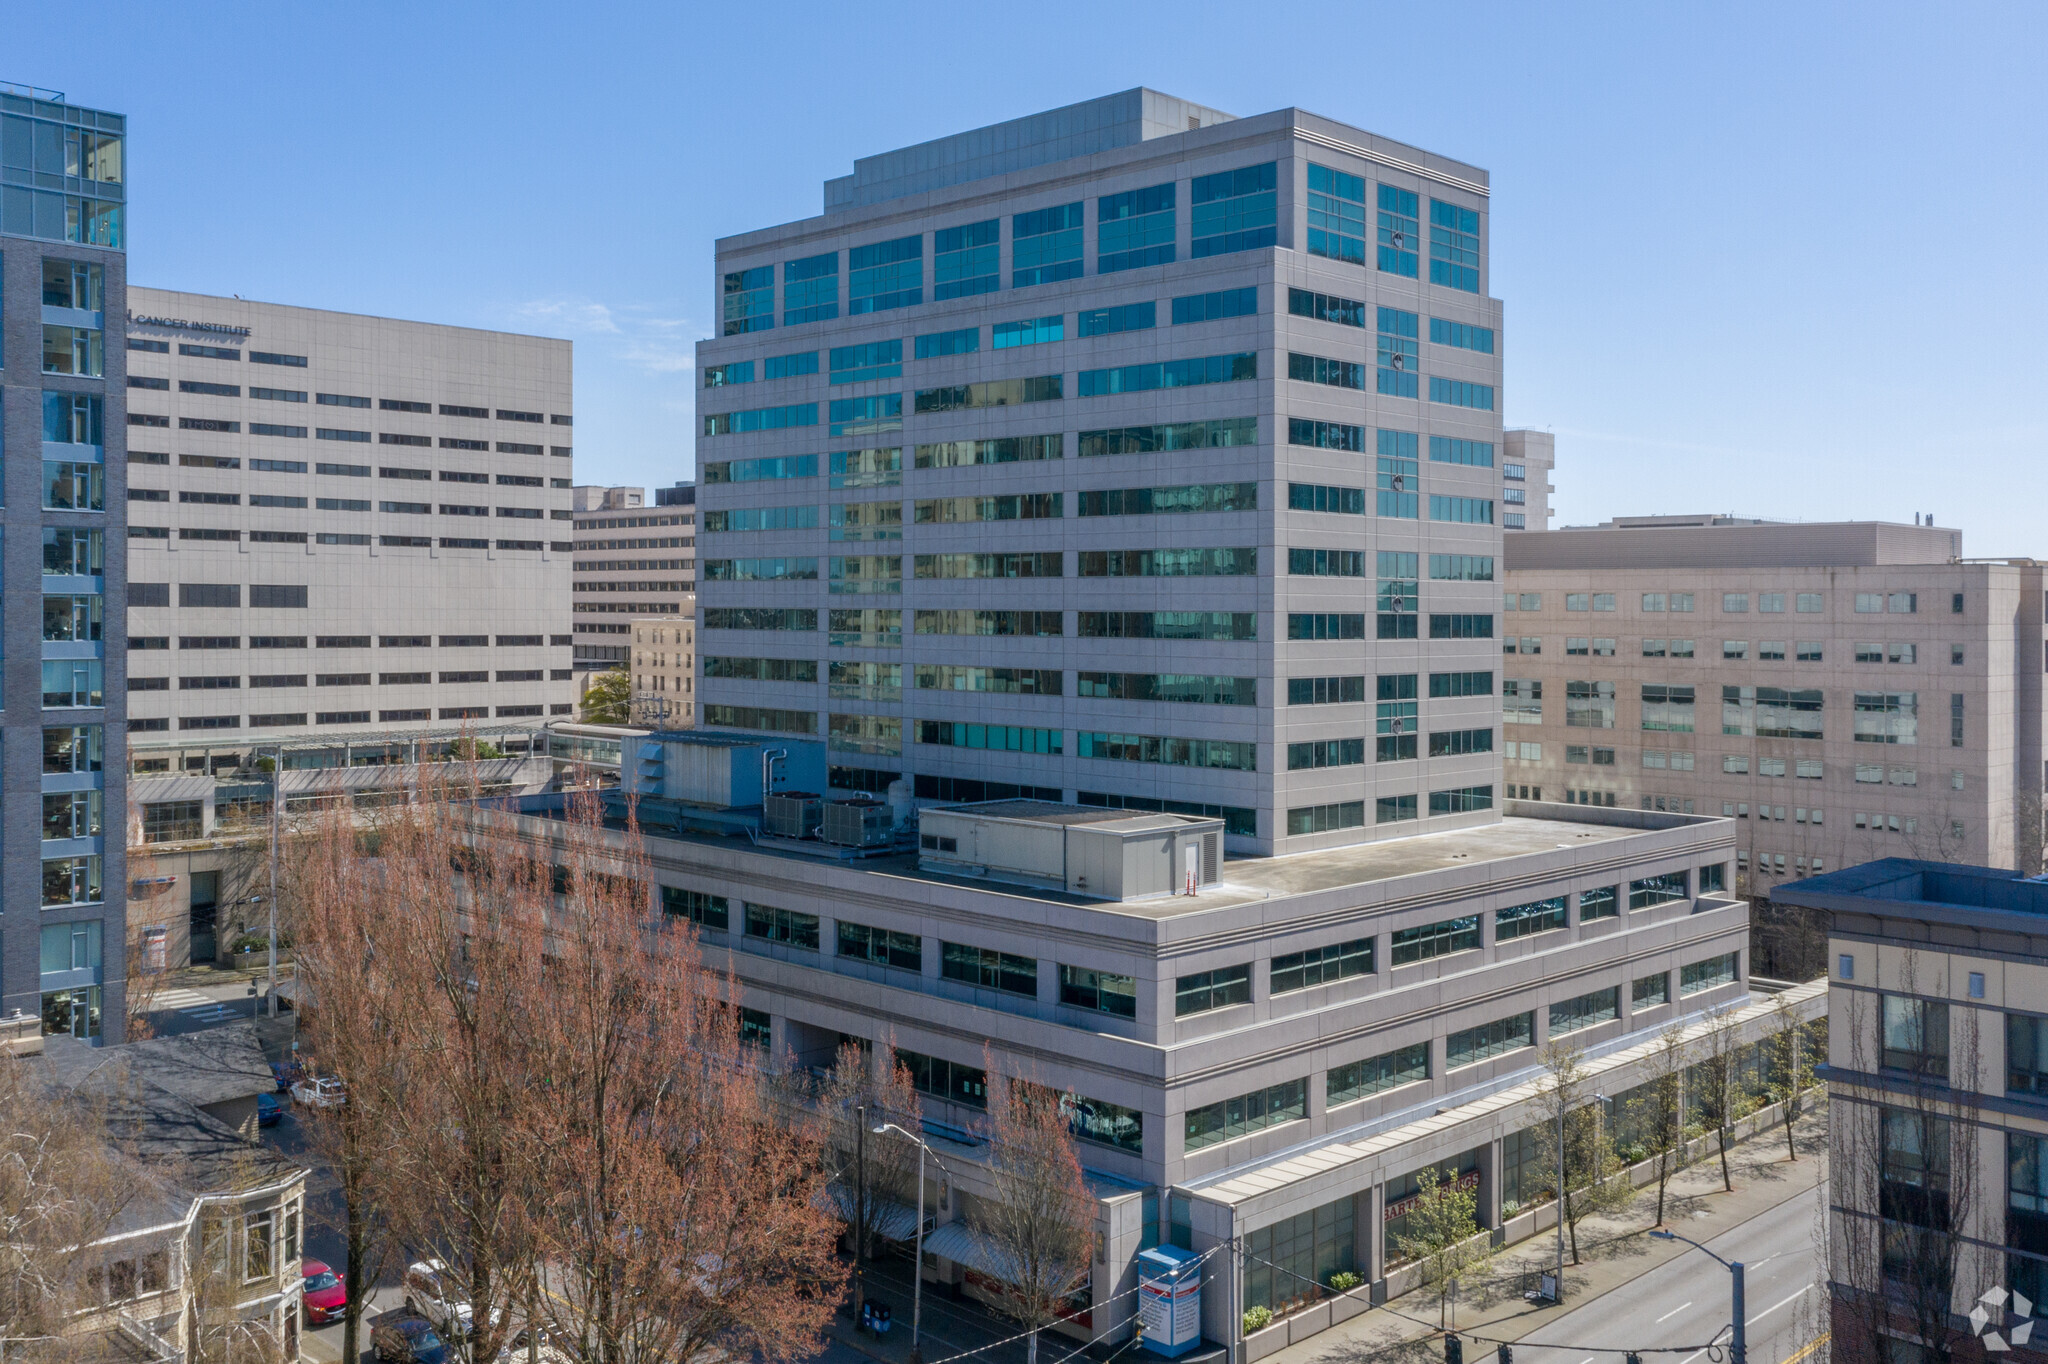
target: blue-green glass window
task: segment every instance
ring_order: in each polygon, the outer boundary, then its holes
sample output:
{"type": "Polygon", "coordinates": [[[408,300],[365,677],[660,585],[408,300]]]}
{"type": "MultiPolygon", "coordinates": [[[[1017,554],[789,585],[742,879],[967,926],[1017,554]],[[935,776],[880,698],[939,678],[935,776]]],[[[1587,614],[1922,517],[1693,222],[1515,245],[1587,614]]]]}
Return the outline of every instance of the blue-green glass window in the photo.
{"type": "Polygon", "coordinates": [[[979,349],[979,326],[939,333],[922,335],[916,337],[915,356],[919,359],[933,358],[950,355],[974,353],[979,349]]]}
{"type": "Polygon", "coordinates": [[[1419,316],[1414,313],[1380,306],[1377,310],[1378,343],[1377,350],[1377,391],[1383,395],[1414,398],[1419,394],[1419,316]]]}
{"type": "Polygon", "coordinates": [[[1201,322],[1236,316],[1255,315],[1258,310],[1256,285],[1242,288],[1175,298],[1172,303],[1172,323],[1176,325],[1201,322]]]}
{"type": "Polygon", "coordinates": [[[811,351],[780,356],[768,357],[763,363],[764,379],[769,380],[815,374],[819,371],[817,351],[811,351]]]}
{"type": "Polygon", "coordinates": [[[744,460],[707,462],[703,466],[703,481],[708,484],[749,482],[815,476],[818,472],[817,455],[811,454],[744,460]]]}
{"type": "Polygon", "coordinates": [[[1438,581],[1459,581],[1494,582],[1494,558],[1489,555],[1431,553],[1430,558],[1430,579],[1438,581]]]}
{"type": "Polygon", "coordinates": [[[1493,807],[1493,789],[1491,785],[1476,786],[1429,792],[1428,812],[1432,816],[1456,813],[1465,813],[1489,809],[1493,807]]]}
{"type": "Polygon", "coordinates": [[[1156,303],[1151,300],[1108,308],[1084,311],[1077,314],[1077,336],[1083,337],[1105,335],[1131,330],[1150,329],[1156,327],[1156,303]]]}
{"type": "Polygon", "coordinates": [[[1146,266],[1172,263],[1176,258],[1176,186],[1171,183],[1098,198],[1098,274],[1103,274],[1146,266]]]}
{"type": "Polygon", "coordinates": [[[1308,250],[1311,254],[1363,265],[1365,260],[1365,183],[1362,177],[1346,174],[1312,163],[1308,170],[1308,250]]]}
{"type": "Polygon", "coordinates": [[[1378,487],[1377,511],[1379,515],[1409,519],[1419,519],[1418,491],[1419,481],[1418,439],[1415,433],[1379,429],[1377,433],[1378,487]]]}
{"type": "Polygon", "coordinates": [[[73,659],[69,660],[45,660],[42,664],[43,708],[98,707],[103,705],[103,663],[98,660],[73,659]]]}
{"type": "Polygon", "coordinates": [[[1081,371],[1078,376],[1078,396],[1097,396],[1254,379],[1258,378],[1256,353],[1241,353],[1098,370],[1081,371]]]}
{"type": "Polygon", "coordinates": [[[1377,196],[1377,267],[1379,271],[1414,278],[1418,276],[1419,202],[1417,194],[1381,183],[1377,196]]]}
{"type": "Polygon", "coordinates": [[[1256,743],[1224,740],[1084,731],[1076,731],[1079,757],[1085,758],[1256,772],[1256,743]]]}
{"type": "Polygon", "coordinates": [[[703,434],[708,436],[751,432],[817,424],[817,403],[805,403],[724,413],[704,414],[703,434]]]}
{"type": "Polygon", "coordinates": [[[1290,352],[1288,359],[1288,377],[1294,380],[1364,390],[1364,365],[1354,362],[1290,352]]]}
{"type": "MultiPolygon", "coordinates": [[[[1506,1019],[1449,1034],[1446,1040],[1447,1070],[1473,1064],[1511,1051],[1534,1046],[1533,1011],[1506,1019]]],[[[1438,793],[1432,793],[1432,805],[1438,793]]]]}
{"type": "Polygon", "coordinates": [[[1479,291],[1479,214],[1474,210],[1440,200],[1431,199],[1430,282],[1474,293],[1479,291]]]}
{"type": "Polygon", "coordinates": [[[43,442],[103,446],[103,399],[97,395],[58,392],[45,390],[42,394],[43,406],[43,442]]]}
{"type": "Polygon", "coordinates": [[[1494,329],[1432,317],[1430,321],[1430,342],[1437,344],[1467,349],[1486,354],[1493,354],[1495,349],[1494,329]]]}
{"type": "Polygon", "coordinates": [[[1432,376],[1430,386],[1430,402],[1488,411],[1494,410],[1495,392],[1492,386],[1432,376]]]}
{"type": "Polygon", "coordinates": [[[1494,462],[1494,451],[1492,443],[1488,442],[1432,436],[1429,445],[1431,461],[1491,468],[1494,462]]]}
{"type": "Polygon", "coordinates": [[[1388,823],[1418,819],[1416,794],[1388,797],[1379,797],[1376,802],[1375,823],[1388,823]]]}
{"type": "Polygon", "coordinates": [[[839,255],[834,251],[806,258],[787,261],[783,264],[784,308],[784,326],[791,326],[809,322],[836,319],[839,315],[839,255]]]}
{"type": "Polygon", "coordinates": [[[1078,202],[1012,216],[1013,289],[1080,277],[1083,272],[1083,202],[1078,202]]]}
{"type": "Polygon", "coordinates": [[[1341,298],[1305,290],[1289,288],[1289,314],[1355,327],[1363,328],[1365,317],[1365,306],[1361,301],[1341,298]]]}
{"type": "Polygon", "coordinates": [[[774,325],[774,268],[769,265],[738,272],[727,272],[723,278],[723,334],[729,336],[771,329],[774,325]]]}
{"type": "MultiPolygon", "coordinates": [[[[1415,639],[1418,634],[1419,577],[1419,558],[1416,552],[1382,550],[1377,553],[1376,596],[1376,637],[1382,639],[1415,639]]],[[[1415,756],[1410,752],[1401,756],[1415,756]]]]}
{"type": "Polygon", "coordinates": [[[842,347],[835,347],[830,350],[830,384],[838,384],[901,377],[903,347],[900,338],[842,347]]]}
{"type": "Polygon", "coordinates": [[[833,436],[863,435],[902,429],[902,398],[901,393],[832,400],[829,405],[829,434],[833,436]]]}
{"type": "Polygon", "coordinates": [[[1498,943],[1545,932],[1564,929],[1567,925],[1566,897],[1560,895],[1532,902],[1502,908],[1495,911],[1495,936],[1498,943]]]}
{"type": "Polygon", "coordinates": [[[992,348],[997,349],[1060,341],[1064,338],[1063,313],[1049,316],[994,324],[992,328],[992,348]]]}
{"type": "Polygon", "coordinates": [[[1277,240],[1277,163],[1270,162],[1226,172],[1196,177],[1191,181],[1191,258],[1197,258],[1274,246],[1277,240]]]}
{"type": "Polygon", "coordinates": [[[1289,418],[1289,443],[1321,448],[1364,452],[1363,426],[1295,418],[1289,418]]]}
{"type": "Polygon", "coordinates": [[[939,230],[934,233],[933,270],[933,296],[936,301],[997,291],[1000,287],[1000,219],[991,220],[939,230]]]}
{"type": "Polygon", "coordinates": [[[1060,755],[1063,750],[1063,730],[1028,727],[924,720],[917,722],[916,741],[920,743],[995,751],[1018,752],[1045,755],[1060,755]]]}
{"type": "Polygon", "coordinates": [[[1289,575],[1364,577],[1364,551],[1344,550],[1294,546],[1287,549],[1289,575]]]}
{"type": "Polygon", "coordinates": [[[1489,499],[1439,495],[1432,495],[1430,499],[1430,517],[1431,521],[1477,524],[1493,524],[1493,502],[1489,499]]]}
{"type": "MultiPolygon", "coordinates": [[[[1375,762],[1412,760],[1417,757],[1418,706],[1418,679],[1416,674],[1383,674],[1376,677],[1375,704],[1375,762]]],[[[1382,552],[1382,559],[1390,557],[1413,559],[1414,555],[1392,555],[1382,552]]],[[[1413,596],[1411,592],[1408,601],[1412,609],[1413,596]]]]}
{"type": "Polygon", "coordinates": [[[848,316],[854,316],[919,304],[923,302],[923,236],[915,235],[848,249],[848,316]]]}
{"type": "Polygon", "coordinates": [[[1365,511],[1365,495],[1362,489],[1328,485],[1289,483],[1288,488],[1288,506],[1290,510],[1352,514],[1364,515],[1365,511]]]}

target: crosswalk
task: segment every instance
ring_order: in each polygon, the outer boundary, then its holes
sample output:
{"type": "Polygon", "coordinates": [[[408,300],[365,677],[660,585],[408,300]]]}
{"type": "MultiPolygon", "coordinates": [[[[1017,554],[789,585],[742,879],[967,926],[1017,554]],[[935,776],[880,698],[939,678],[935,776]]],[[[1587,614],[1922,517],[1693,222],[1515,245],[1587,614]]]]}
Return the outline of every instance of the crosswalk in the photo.
{"type": "Polygon", "coordinates": [[[222,1018],[247,1015],[248,1006],[245,1000],[220,1001],[197,990],[183,987],[169,987],[158,992],[153,1001],[152,1012],[177,1012],[195,1020],[211,1021],[222,1018]]]}

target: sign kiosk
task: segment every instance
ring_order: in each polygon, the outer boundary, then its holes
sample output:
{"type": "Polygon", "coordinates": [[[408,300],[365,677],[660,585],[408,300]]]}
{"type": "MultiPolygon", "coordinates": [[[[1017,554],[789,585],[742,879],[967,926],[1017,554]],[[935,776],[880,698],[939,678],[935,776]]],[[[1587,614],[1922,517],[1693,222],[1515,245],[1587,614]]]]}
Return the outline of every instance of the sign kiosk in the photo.
{"type": "Polygon", "coordinates": [[[1172,1359],[1188,1352],[1201,1342],[1201,1257],[1168,1244],[1140,1252],[1138,1259],[1140,1319],[1145,1349],[1172,1359]]]}

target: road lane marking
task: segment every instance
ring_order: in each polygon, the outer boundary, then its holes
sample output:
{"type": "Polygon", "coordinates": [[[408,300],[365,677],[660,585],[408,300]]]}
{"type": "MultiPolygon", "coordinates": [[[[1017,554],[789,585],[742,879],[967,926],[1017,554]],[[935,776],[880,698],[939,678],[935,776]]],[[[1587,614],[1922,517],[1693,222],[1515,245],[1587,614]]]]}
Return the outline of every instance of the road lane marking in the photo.
{"type": "Polygon", "coordinates": [[[1689,1308],[1694,1304],[1690,1300],[1655,1320],[1657,1324],[1689,1308]]]}
{"type": "Polygon", "coordinates": [[[1779,1302],[1749,1318],[1745,1325],[1753,1324],[1764,1316],[1781,1308],[1796,1300],[1812,1289],[1814,1285],[1810,1283],[1779,1302]]]}

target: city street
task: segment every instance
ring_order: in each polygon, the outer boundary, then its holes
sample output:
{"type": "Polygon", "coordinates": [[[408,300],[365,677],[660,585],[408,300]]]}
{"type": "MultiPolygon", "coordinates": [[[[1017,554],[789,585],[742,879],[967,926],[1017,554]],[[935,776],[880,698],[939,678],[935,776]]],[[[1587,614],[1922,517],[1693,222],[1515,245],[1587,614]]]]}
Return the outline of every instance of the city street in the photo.
{"type": "MultiPolygon", "coordinates": [[[[1701,1252],[1686,1246],[1681,1254],[1532,1331],[1530,1339],[1514,1346],[1519,1360],[1532,1364],[1618,1364],[1616,1355],[1588,1352],[1600,1348],[1645,1351],[1708,1343],[1730,1323],[1729,1273],[1701,1252]]],[[[1749,1364],[1780,1364],[1818,1334],[1821,1308],[1820,1268],[1814,1240],[1814,1221],[1822,1191],[1816,1186],[1703,1243],[1723,1258],[1745,1262],[1749,1364]]],[[[1702,1352],[1662,1356],[1659,1364],[1696,1364],[1702,1352]]],[[[1482,1358],[1486,1348],[1467,1344],[1467,1360],[1482,1358]]]]}

